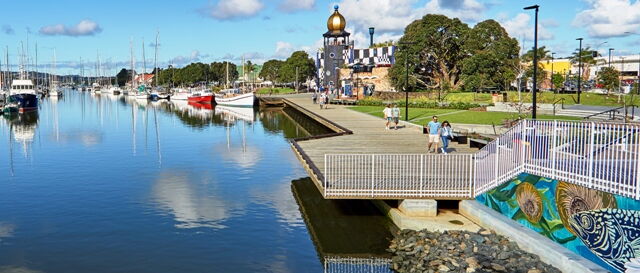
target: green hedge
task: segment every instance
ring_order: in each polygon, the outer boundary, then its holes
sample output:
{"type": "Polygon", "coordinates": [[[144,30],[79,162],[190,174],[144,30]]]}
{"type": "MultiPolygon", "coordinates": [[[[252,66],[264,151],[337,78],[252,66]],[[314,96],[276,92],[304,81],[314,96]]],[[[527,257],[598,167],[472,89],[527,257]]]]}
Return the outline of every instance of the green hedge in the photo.
{"type": "MultiPolygon", "coordinates": [[[[440,103],[423,98],[419,98],[415,99],[409,99],[409,107],[414,108],[423,108],[446,109],[450,109],[467,110],[473,108],[481,107],[480,104],[464,102],[460,102],[440,103]]],[[[405,100],[397,100],[392,102],[386,101],[382,101],[381,99],[370,97],[357,101],[357,105],[362,106],[383,106],[389,103],[394,103],[401,107],[405,107],[405,100]]]]}

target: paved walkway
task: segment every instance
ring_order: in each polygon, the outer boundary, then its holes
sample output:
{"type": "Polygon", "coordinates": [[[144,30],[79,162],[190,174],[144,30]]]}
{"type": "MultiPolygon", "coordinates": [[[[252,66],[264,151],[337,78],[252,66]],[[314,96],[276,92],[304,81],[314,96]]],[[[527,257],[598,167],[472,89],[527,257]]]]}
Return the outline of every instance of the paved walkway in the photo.
{"type": "MultiPolygon", "coordinates": [[[[286,99],[318,115],[352,131],[354,134],[298,142],[299,145],[318,168],[322,171],[324,167],[324,154],[427,154],[427,136],[423,135],[421,127],[410,125],[394,130],[385,130],[385,120],[371,115],[347,109],[347,106],[335,105],[329,105],[329,109],[320,109],[319,105],[313,104],[309,94],[284,96],[286,99]]],[[[474,153],[478,150],[469,148],[468,145],[460,145],[452,142],[449,147],[449,153],[474,153]]]]}

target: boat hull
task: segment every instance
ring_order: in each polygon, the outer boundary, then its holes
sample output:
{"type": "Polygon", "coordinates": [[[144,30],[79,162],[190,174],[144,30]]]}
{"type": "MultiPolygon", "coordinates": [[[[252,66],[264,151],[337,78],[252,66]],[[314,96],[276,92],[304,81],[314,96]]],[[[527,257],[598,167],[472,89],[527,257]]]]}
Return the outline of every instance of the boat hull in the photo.
{"type": "Polygon", "coordinates": [[[213,98],[213,96],[212,95],[208,95],[206,96],[192,96],[188,98],[188,102],[199,103],[211,103],[213,98]]]}
{"type": "Polygon", "coordinates": [[[219,105],[233,106],[238,107],[253,107],[255,104],[255,94],[253,93],[246,93],[248,94],[244,94],[233,97],[226,98],[218,95],[215,98],[215,103],[219,105]]]}
{"type": "Polygon", "coordinates": [[[37,95],[33,94],[14,94],[10,96],[10,101],[16,103],[17,109],[18,107],[19,112],[25,112],[34,111],[38,109],[38,99],[37,95]]]}

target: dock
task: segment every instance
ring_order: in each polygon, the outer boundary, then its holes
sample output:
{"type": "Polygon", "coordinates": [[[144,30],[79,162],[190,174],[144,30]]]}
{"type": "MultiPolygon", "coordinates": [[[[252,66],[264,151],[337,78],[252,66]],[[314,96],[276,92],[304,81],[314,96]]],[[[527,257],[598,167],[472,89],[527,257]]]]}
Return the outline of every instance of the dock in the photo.
{"type": "Polygon", "coordinates": [[[260,107],[284,107],[285,105],[284,99],[279,97],[263,96],[259,96],[258,98],[260,107]]]}
{"type": "MultiPolygon", "coordinates": [[[[311,137],[292,141],[292,147],[321,193],[325,190],[323,185],[326,176],[331,174],[325,173],[325,165],[328,155],[339,155],[343,154],[354,155],[414,155],[435,156],[435,154],[427,154],[427,136],[422,133],[422,127],[402,122],[397,130],[385,130],[385,120],[374,116],[348,109],[349,106],[329,104],[327,109],[320,109],[319,104],[313,104],[310,95],[287,96],[284,101],[288,107],[292,107],[336,132],[332,134],[311,137]]],[[[478,151],[466,145],[460,145],[452,141],[449,146],[449,151],[452,156],[470,156],[478,151]]],[[[365,197],[360,194],[355,194],[351,196],[343,196],[339,199],[395,199],[388,195],[369,196],[365,197]]],[[[470,179],[471,173],[462,177],[461,183],[465,184],[470,179]]],[[[342,165],[357,165],[359,162],[343,162],[342,165]]],[[[401,116],[404,116],[404,109],[401,109],[401,116]]],[[[395,170],[380,170],[393,172],[395,170]]],[[[440,176],[434,176],[435,180],[440,176]]],[[[325,198],[333,198],[325,195],[325,198]]]]}

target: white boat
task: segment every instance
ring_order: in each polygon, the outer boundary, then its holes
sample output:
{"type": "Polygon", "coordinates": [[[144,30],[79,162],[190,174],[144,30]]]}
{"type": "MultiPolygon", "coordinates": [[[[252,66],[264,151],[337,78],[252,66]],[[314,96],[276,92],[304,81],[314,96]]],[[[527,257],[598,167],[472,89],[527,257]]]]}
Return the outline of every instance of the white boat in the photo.
{"type": "Polygon", "coordinates": [[[181,91],[176,92],[175,91],[171,97],[171,100],[187,101],[191,94],[190,92],[181,90],[181,91]]]}
{"type": "Polygon", "coordinates": [[[215,103],[219,105],[233,106],[240,107],[254,107],[256,98],[254,92],[246,93],[241,93],[239,89],[226,89],[215,95],[215,103]]]}
{"type": "Polygon", "coordinates": [[[122,89],[120,87],[116,86],[112,86],[108,88],[106,88],[101,92],[104,93],[110,94],[117,95],[121,93],[122,93],[122,89]]]}

